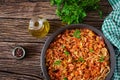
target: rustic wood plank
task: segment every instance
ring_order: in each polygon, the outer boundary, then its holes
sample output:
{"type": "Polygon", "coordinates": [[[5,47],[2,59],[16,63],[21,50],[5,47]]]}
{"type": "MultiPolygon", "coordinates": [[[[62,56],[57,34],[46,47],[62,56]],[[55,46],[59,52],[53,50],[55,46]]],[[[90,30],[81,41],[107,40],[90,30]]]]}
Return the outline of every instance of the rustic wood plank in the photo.
{"type": "MultiPolygon", "coordinates": [[[[37,2],[33,3],[29,2],[25,2],[21,3],[6,3],[2,5],[0,5],[0,17],[15,18],[30,18],[35,15],[39,15],[44,17],[48,19],[60,19],[58,18],[60,17],[56,16],[55,11],[56,7],[55,6],[51,6],[50,3],[51,2],[37,2]]],[[[101,4],[101,10],[102,8],[103,12],[108,13],[111,11],[111,8],[108,2],[106,1],[102,2],[101,2],[100,6],[101,4]]],[[[96,11],[93,12],[96,13],[96,11]]]]}
{"type": "Polygon", "coordinates": [[[26,59],[30,59],[35,60],[37,59],[38,61],[39,57],[36,57],[41,55],[40,54],[42,47],[44,43],[29,43],[25,42],[27,43],[24,43],[20,42],[22,43],[18,42],[0,42],[0,52],[1,50],[0,55],[1,60],[2,58],[5,59],[3,58],[9,59],[7,58],[12,59],[13,58],[12,53],[11,55],[12,49],[16,46],[23,46],[29,54],[27,55],[26,59]],[[36,56],[35,58],[35,59],[30,57],[35,56],[36,56]],[[29,56],[30,53],[31,56],[29,56]]]}
{"type": "Polygon", "coordinates": [[[30,18],[35,15],[39,15],[44,17],[48,19],[57,19],[58,18],[55,13],[55,7],[52,7],[49,2],[39,2],[33,3],[29,2],[26,2],[22,3],[7,3],[3,5],[0,5],[0,17],[15,18],[30,18]]]}
{"type": "Polygon", "coordinates": [[[17,3],[30,2],[48,2],[50,0],[1,0],[0,3],[0,4],[11,3],[17,3]]]}
{"type": "Polygon", "coordinates": [[[51,26],[51,28],[49,34],[44,38],[38,39],[34,37],[31,37],[33,36],[29,33],[28,29],[29,19],[0,19],[0,41],[3,41],[8,42],[6,41],[11,42],[11,41],[16,42],[33,42],[31,43],[36,42],[44,42],[46,40],[47,36],[51,35],[51,33],[52,33],[62,26],[61,22],[58,20],[49,21],[51,26]]]}
{"type": "Polygon", "coordinates": [[[24,75],[17,73],[5,71],[1,72],[0,71],[0,76],[1,80],[43,80],[43,78],[38,78],[28,75],[24,75]]]}
{"type": "Polygon", "coordinates": [[[41,50],[43,46],[43,44],[39,43],[16,43],[12,42],[14,43],[8,42],[10,43],[6,42],[0,42],[0,52],[1,50],[0,55],[0,77],[3,77],[4,79],[4,75],[6,77],[15,77],[17,78],[17,76],[14,75],[18,75],[18,77],[18,79],[20,75],[21,79],[23,75],[23,78],[27,77],[32,79],[34,80],[38,79],[42,79],[43,76],[41,75],[40,60],[41,50]],[[23,46],[25,48],[26,52],[26,57],[22,60],[16,60],[12,55],[12,51],[15,46],[23,46]],[[6,76],[5,75],[6,74],[6,76]]]}

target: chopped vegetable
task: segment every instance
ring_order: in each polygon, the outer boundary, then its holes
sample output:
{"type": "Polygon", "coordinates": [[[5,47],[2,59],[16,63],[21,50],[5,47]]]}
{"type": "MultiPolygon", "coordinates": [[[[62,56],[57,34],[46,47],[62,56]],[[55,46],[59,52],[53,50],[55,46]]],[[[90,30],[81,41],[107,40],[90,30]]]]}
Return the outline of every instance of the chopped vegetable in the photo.
{"type": "Polygon", "coordinates": [[[78,61],[82,62],[86,62],[85,61],[82,57],[79,57],[78,61]]]}
{"type": "Polygon", "coordinates": [[[65,50],[64,54],[69,55],[70,53],[69,52],[65,50]]]}
{"type": "Polygon", "coordinates": [[[80,38],[80,30],[76,29],[74,33],[73,34],[74,37],[79,38],[80,38]]]}
{"type": "Polygon", "coordinates": [[[101,56],[99,60],[99,62],[103,62],[105,57],[103,56],[101,56]]]}
{"type": "Polygon", "coordinates": [[[90,52],[94,52],[94,50],[92,49],[90,49],[90,52]]]}
{"type": "Polygon", "coordinates": [[[54,65],[60,65],[61,64],[61,60],[56,60],[54,63],[54,65]]]}
{"type": "Polygon", "coordinates": [[[57,7],[56,12],[57,16],[59,16],[62,21],[68,24],[72,24],[81,23],[86,16],[87,16],[87,12],[93,10],[97,10],[101,16],[101,14],[99,4],[100,0],[50,0],[50,4],[53,5],[55,5],[57,7]]]}
{"type": "Polygon", "coordinates": [[[62,46],[63,50],[65,47],[63,44],[62,46]]]}
{"type": "Polygon", "coordinates": [[[63,80],[68,80],[66,76],[63,80]]]}
{"type": "Polygon", "coordinates": [[[101,18],[103,18],[103,12],[99,10],[100,19],[101,18]]]}

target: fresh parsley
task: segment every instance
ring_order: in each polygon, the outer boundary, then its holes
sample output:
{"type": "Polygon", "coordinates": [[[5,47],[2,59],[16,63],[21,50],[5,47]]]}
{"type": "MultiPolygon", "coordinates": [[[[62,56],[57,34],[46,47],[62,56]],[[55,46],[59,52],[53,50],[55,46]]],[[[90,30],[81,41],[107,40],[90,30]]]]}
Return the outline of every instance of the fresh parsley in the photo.
{"type": "Polygon", "coordinates": [[[65,50],[64,54],[68,56],[70,53],[69,52],[65,50]]]}
{"type": "Polygon", "coordinates": [[[66,77],[62,80],[68,80],[68,78],[66,77]]]}
{"type": "Polygon", "coordinates": [[[99,4],[100,0],[50,0],[50,4],[53,5],[55,5],[57,7],[56,12],[57,16],[59,16],[62,21],[68,24],[72,24],[81,23],[86,16],[87,16],[87,12],[93,10],[97,10],[101,16],[102,13],[100,12],[101,10],[100,9],[100,5],[99,4]]]}
{"type": "Polygon", "coordinates": [[[92,49],[90,49],[90,52],[94,52],[94,50],[92,49]]]}
{"type": "Polygon", "coordinates": [[[81,62],[85,62],[84,58],[80,57],[79,56],[78,63],[80,61],[81,62]]]}
{"type": "Polygon", "coordinates": [[[79,38],[80,38],[80,30],[76,29],[74,33],[73,34],[74,37],[79,38]]]}
{"type": "Polygon", "coordinates": [[[56,60],[54,63],[54,65],[60,65],[61,64],[61,60],[56,60]]]}
{"type": "Polygon", "coordinates": [[[105,57],[103,56],[101,56],[99,60],[99,62],[103,62],[105,57]]]}
{"type": "Polygon", "coordinates": [[[63,44],[62,46],[63,50],[65,47],[63,44]]]}

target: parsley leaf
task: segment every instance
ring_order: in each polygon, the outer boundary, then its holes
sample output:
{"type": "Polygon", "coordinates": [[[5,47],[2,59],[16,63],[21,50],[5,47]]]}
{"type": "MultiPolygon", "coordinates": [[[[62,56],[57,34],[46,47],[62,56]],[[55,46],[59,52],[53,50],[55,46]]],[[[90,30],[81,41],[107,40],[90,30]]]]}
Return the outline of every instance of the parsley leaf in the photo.
{"type": "Polygon", "coordinates": [[[79,38],[80,38],[80,30],[76,29],[74,33],[73,34],[74,37],[79,38]]]}
{"type": "Polygon", "coordinates": [[[78,61],[82,62],[86,62],[85,61],[82,57],[79,57],[78,61]]]}
{"type": "Polygon", "coordinates": [[[99,10],[99,14],[101,19],[103,18],[103,12],[99,10]]]}
{"type": "Polygon", "coordinates": [[[68,80],[68,78],[66,77],[62,80],[68,80]]]}
{"type": "Polygon", "coordinates": [[[99,60],[99,62],[103,62],[105,57],[103,56],[101,56],[99,60]]]}
{"type": "Polygon", "coordinates": [[[65,50],[64,54],[66,54],[68,56],[70,53],[69,52],[65,50]]]}
{"type": "Polygon", "coordinates": [[[65,47],[63,44],[62,46],[63,50],[65,47]]]}
{"type": "Polygon", "coordinates": [[[90,52],[94,52],[94,50],[92,49],[90,49],[90,52]]]}
{"type": "Polygon", "coordinates": [[[56,8],[56,12],[57,16],[59,16],[62,21],[68,24],[72,24],[81,23],[87,15],[88,10],[89,11],[96,10],[100,13],[100,17],[102,15],[100,11],[101,11],[99,6],[101,6],[99,4],[100,0],[50,0],[50,4],[53,5],[54,5],[58,8],[56,8]]]}
{"type": "Polygon", "coordinates": [[[61,60],[56,60],[54,63],[54,65],[60,65],[61,64],[61,60]]]}

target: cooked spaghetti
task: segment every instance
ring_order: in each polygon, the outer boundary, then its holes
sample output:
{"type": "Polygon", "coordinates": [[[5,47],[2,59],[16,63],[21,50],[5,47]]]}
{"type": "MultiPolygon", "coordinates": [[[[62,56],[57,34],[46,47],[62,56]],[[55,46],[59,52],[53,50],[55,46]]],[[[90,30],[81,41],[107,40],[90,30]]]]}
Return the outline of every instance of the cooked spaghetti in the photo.
{"type": "Polygon", "coordinates": [[[71,30],[64,30],[66,31],[62,33],[57,36],[53,42],[52,42],[47,50],[46,55],[46,65],[48,70],[48,74],[49,74],[51,80],[105,80],[106,77],[110,71],[109,53],[106,46],[104,41],[102,37],[100,36],[99,36],[92,31],[88,29],[73,29],[71,30]]]}

